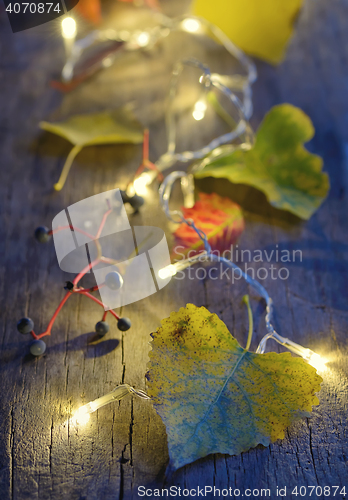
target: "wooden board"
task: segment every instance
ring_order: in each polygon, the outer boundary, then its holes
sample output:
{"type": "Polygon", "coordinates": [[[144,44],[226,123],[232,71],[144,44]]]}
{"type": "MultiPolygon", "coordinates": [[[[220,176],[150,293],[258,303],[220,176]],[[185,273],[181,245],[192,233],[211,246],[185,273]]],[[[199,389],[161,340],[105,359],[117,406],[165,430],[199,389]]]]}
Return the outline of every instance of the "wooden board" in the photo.
{"type": "MultiPolygon", "coordinates": [[[[150,159],[155,160],[166,148],[163,121],[164,101],[172,64],[182,51],[204,50],[176,39],[164,41],[154,52],[131,54],[67,95],[51,89],[50,80],[61,68],[64,56],[58,25],[46,25],[13,35],[3,12],[0,18],[1,81],[0,112],[1,175],[0,192],[2,222],[0,227],[1,379],[0,491],[3,499],[138,499],[138,486],[192,488],[210,486],[223,489],[269,488],[274,499],[277,486],[291,490],[296,486],[348,486],[347,457],[347,283],[348,277],[346,215],[347,211],[348,77],[348,6],[346,0],[307,0],[297,23],[297,29],[285,62],[277,68],[258,62],[259,79],[254,87],[255,110],[252,122],[256,128],[266,111],[275,103],[290,102],[303,108],[313,120],[317,133],[309,148],[323,157],[333,185],[329,198],[308,223],[297,223],[269,207],[264,198],[254,191],[221,183],[202,183],[201,188],[231,195],[246,207],[247,227],[239,243],[240,249],[301,250],[302,257],[289,265],[290,279],[266,279],[265,284],[275,303],[276,329],[282,334],[330,358],[320,397],[321,405],[313,410],[313,417],[290,427],[284,439],[267,448],[260,446],[236,457],[221,455],[208,456],[165,478],[168,453],[164,426],[149,402],[130,397],[99,410],[84,427],[74,427],[66,421],[73,410],[124,382],[144,390],[150,334],[170,312],[191,301],[219,314],[242,344],[247,333],[247,315],[240,298],[247,290],[252,298],[256,322],[252,349],[256,347],[264,332],[264,305],[246,284],[206,279],[174,280],[158,294],[124,308],[123,314],[132,319],[132,329],[122,335],[110,319],[111,331],[100,345],[87,344],[102,313],[82,297],[74,297],[66,304],[47,343],[47,353],[38,360],[28,355],[28,340],[16,331],[16,321],[26,314],[34,319],[37,331],[43,331],[63,294],[64,282],[70,277],[59,270],[53,244],[38,245],[32,234],[37,225],[50,225],[54,216],[70,204],[115,187],[123,188],[138,166],[141,156],[140,146],[91,146],[79,154],[63,192],[51,192],[70,146],[67,142],[38,130],[40,119],[59,119],[75,113],[96,111],[134,101],[137,114],[151,130],[150,159]]],[[[154,189],[147,197],[144,209],[130,220],[135,224],[154,224],[169,230],[154,189]]],[[[199,134],[182,137],[183,145],[199,146],[199,134]]],[[[261,267],[253,262],[255,272],[261,267]]],[[[274,262],[278,270],[283,264],[274,262]]]]}

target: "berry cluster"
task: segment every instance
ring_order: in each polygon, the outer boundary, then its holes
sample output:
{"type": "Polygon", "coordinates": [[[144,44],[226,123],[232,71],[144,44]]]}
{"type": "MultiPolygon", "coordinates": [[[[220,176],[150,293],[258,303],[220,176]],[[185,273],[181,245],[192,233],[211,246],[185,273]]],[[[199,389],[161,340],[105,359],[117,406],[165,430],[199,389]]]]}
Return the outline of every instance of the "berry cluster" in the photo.
{"type": "MultiPolygon", "coordinates": [[[[19,320],[17,324],[18,331],[22,334],[31,334],[34,339],[30,345],[30,351],[32,355],[37,356],[42,355],[46,349],[46,345],[42,338],[51,334],[51,330],[58,315],[66,301],[74,294],[79,294],[89,298],[105,309],[105,304],[91,294],[97,290],[102,286],[106,286],[115,291],[120,289],[123,285],[123,280],[115,261],[100,254],[94,261],[90,263],[76,276],[72,282],[68,281],[65,286],[66,293],[57,308],[44,332],[38,335],[34,331],[34,322],[29,318],[25,317],[19,320]],[[101,262],[111,264],[114,268],[105,276],[105,282],[100,286],[96,285],[88,289],[86,289],[79,285],[80,280],[94,267],[101,262]]],[[[112,309],[104,311],[101,321],[95,325],[95,331],[102,338],[109,330],[109,325],[106,321],[107,314],[110,314],[116,318],[118,329],[124,332],[128,330],[131,326],[131,321],[127,318],[120,318],[112,309]]],[[[46,227],[40,225],[35,231],[35,237],[39,243],[46,243],[51,239],[53,232],[46,227]]],[[[144,202],[143,198],[137,195],[130,197],[126,193],[121,191],[122,198],[125,203],[130,203],[136,212],[144,202]]],[[[113,210],[108,201],[108,208],[103,217],[97,232],[97,235],[101,234],[107,218],[113,210]]],[[[54,232],[68,229],[76,231],[80,231],[80,229],[72,226],[63,226],[54,230],[54,232]]],[[[89,234],[91,239],[98,243],[99,238],[89,234]]]]}
{"type": "MultiPolygon", "coordinates": [[[[77,293],[89,298],[101,306],[105,310],[105,304],[91,294],[98,290],[99,286],[86,289],[78,285],[83,276],[99,263],[101,262],[113,265],[114,270],[106,275],[105,282],[101,286],[107,286],[113,290],[117,290],[123,286],[123,279],[118,269],[114,260],[102,256],[100,251],[98,258],[92,262],[80,273],[75,278],[72,282],[67,282],[65,286],[66,294],[58,306],[49,323],[46,330],[42,333],[38,335],[34,333],[34,322],[29,318],[22,318],[17,324],[17,328],[20,333],[25,334],[30,333],[34,339],[30,346],[30,351],[34,356],[38,356],[44,353],[46,349],[46,345],[42,338],[51,334],[51,330],[58,315],[63,306],[70,296],[77,293]]],[[[102,338],[109,330],[109,324],[105,321],[108,313],[115,317],[117,321],[117,326],[120,331],[127,331],[131,326],[131,321],[127,318],[121,318],[112,310],[108,310],[104,312],[102,319],[95,326],[95,331],[102,338]]],[[[156,171],[159,180],[163,180],[163,176],[156,165],[149,160],[149,131],[144,129],[143,156],[142,162],[135,174],[134,179],[138,177],[145,169],[156,171]]],[[[121,196],[124,204],[128,204],[133,208],[134,212],[138,212],[140,208],[144,203],[144,198],[135,193],[132,197],[125,191],[121,191],[121,196]]],[[[46,227],[40,225],[35,231],[35,237],[39,243],[46,243],[51,239],[53,232],[46,227]]],[[[104,226],[108,216],[113,210],[108,202],[108,208],[103,217],[96,235],[100,235],[104,226]]],[[[65,226],[57,228],[54,232],[69,229],[79,232],[83,232],[80,229],[72,226],[65,226]]],[[[99,245],[98,236],[88,235],[99,245]]],[[[113,208],[120,209],[119,205],[113,208]]]]}
{"type": "Polygon", "coordinates": [[[136,194],[132,195],[134,196],[129,196],[125,191],[121,191],[121,193],[122,199],[124,203],[129,203],[135,212],[138,212],[140,208],[144,203],[144,198],[136,194]]]}

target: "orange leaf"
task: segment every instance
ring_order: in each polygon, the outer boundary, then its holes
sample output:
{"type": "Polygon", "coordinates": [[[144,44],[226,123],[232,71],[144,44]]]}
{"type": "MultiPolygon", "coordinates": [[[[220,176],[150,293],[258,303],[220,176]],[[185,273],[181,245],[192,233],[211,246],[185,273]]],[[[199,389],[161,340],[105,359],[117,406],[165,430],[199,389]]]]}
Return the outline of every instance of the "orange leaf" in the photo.
{"type": "MultiPolygon", "coordinates": [[[[159,0],[143,0],[143,3],[149,7],[150,8],[156,10],[160,10],[159,0]]],[[[133,0],[120,0],[120,1],[128,3],[132,3],[135,1],[133,0]]]]}
{"type": "Polygon", "coordinates": [[[101,22],[102,18],[101,13],[101,9],[100,0],[79,0],[79,1],[75,8],[77,12],[90,22],[97,25],[101,22]]]}
{"type": "MultiPolygon", "coordinates": [[[[228,198],[223,198],[215,193],[210,194],[200,193],[199,198],[193,208],[183,208],[184,218],[193,219],[197,228],[203,230],[206,234],[213,250],[217,250],[221,253],[229,248],[237,239],[244,230],[244,220],[240,206],[233,202],[228,198]]],[[[195,231],[183,222],[174,234],[175,242],[175,247],[181,246],[185,249],[179,253],[187,255],[190,251],[190,257],[200,252],[204,247],[202,242],[195,231]]]]}

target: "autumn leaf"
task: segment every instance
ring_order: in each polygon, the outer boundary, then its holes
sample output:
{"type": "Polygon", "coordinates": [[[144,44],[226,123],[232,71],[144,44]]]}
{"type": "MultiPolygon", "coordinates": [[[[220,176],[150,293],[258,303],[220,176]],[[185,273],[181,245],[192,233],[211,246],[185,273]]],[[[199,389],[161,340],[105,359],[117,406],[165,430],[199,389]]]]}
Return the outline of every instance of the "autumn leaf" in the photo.
{"type": "Polygon", "coordinates": [[[319,392],[322,379],[313,368],[301,358],[292,357],[290,353],[278,353],[256,354],[243,349],[232,336],[223,322],[205,308],[189,304],[162,321],[162,326],[154,333],[147,376],[148,382],[148,394],[153,400],[155,408],[166,426],[171,467],[176,469],[212,453],[236,455],[260,444],[267,446],[278,439],[284,438],[284,431],[294,421],[309,416],[313,405],[320,404],[314,393],[319,392]]]}
{"type": "Polygon", "coordinates": [[[239,47],[247,53],[265,60],[276,65],[283,60],[287,44],[293,32],[294,22],[304,0],[288,0],[284,1],[274,0],[214,0],[195,0],[193,4],[193,13],[206,19],[219,27],[239,47]]]}
{"type": "Polygon", "coordinates": [[[283,104],[272,108],[265,117],[258,130],[254,147],[247,151],[239,150],[229,154],[222,154],[217,158],[209,155],[204,161],[204,168],[196,172],[195,176],[199,178],[208,177],[225,178],[233,183],[250,185],[262,191],[274,207],[288,211],[303,219],[309,219],[327,196],[329,188],[329,180],[326,173],[322,173],[323,161],[319,156],[309,153],[302,145],[314,136],[314,128],[310,119],[303,111],[289,104],[283,104]]]}
{"type": "MultiPolygon", "coordinates": [[[[240,206],[233,202],[228,198],[223,198],[214,193],[210,194],[200,193],[199,198],[192,208],[182,208],[184,218],[193,219],[197,227],[205,232],[207,236],[212,249],[222,252],[230,247],[236,240],[244,230],[244,218],[240,206]]],[[[204,248],[203,243],[193,229],[182,223],[174,233],[175,247],[183,247],[183,252],[179,253],[186,255],[190,252],[190,257],[200,252],[204,248]]]]}
{"type": "Polygon", "coordinates": [[[100,0],[79,0],[75,8],[77,12],[83,16],[86,20],[96,25],[100,24],[101,20],[102,21],[100,0]]]}
{"type": "Polygon", "coordinates": [[[66,139],[74,145],[68,156],[59,180],[54,186],[57,191],[61,190],[64,185],[73,161],[78,153],[86,146],[119,143],[133,143],[135,144],[143,142],[143,130],[141,125],[134,116],[129,106],[125,106],[112,112],[106,112],[91,114],[76,115],[63,122],[50,123],[44,121],[40,123],[40,127],[45,130],[66,139]]]}
{"type": "MultiPolygon", "coordinates": [[[[143,4],[154,10],[160,10],[160,7],[159,0],[143,0],[143,4]]],[[[119,0],[125,3],[134,3],[138,4],[140,2],[136,2],[133,0],[119,0]]]]}
{"type": "Polygon", "coordinates": [[[136,120],[128,106],[126,106],[112,112],[106,112],[91,114],[76,115],[63,122],[50,123],[44,121],[40,123],[40,128],[58,135],[66,139],[75,145],[82,146],[129,142],[132,143],[141,143],[143,139],[142,127],[136,120]]]}

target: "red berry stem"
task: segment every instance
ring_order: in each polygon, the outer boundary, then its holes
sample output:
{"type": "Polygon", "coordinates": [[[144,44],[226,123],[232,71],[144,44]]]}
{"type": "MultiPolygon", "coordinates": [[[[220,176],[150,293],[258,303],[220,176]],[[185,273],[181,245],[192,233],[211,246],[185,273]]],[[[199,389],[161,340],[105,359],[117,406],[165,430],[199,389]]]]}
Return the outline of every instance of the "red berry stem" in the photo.
{"type": "Polygon", "coordinates": [[[95,240],[98,240],[105,225],[107,218],[110,214],[112,211],[112,209],[109,209],[104,215],[103,217],[97,233],[95,237],[95,240]]]}
{"type": "Polygon", "coordinates": [[[158,180],[161,181],[165,178],[164,177],[162,173],[155,164],[150,161],[149,158],[149,130],[145,128],[144,132],[143,143],[143,156],[141,165],[140,165],[135,174],[134,177],[133,181],[147,168],[150,170],[155,170],[157,173],[158,180]]]}
{"type": "Polygon", "coordinates": [[[94,236],[85,231],[75,227],[71,225],[68,225],[64,226],[58,226],[55,230],[51,230],[47,233],[50,235],[56,234],[58,232],[62,230],[69,229],[80,233],[90,238],[90,239],[94,239],[94,236]]]}
{"type": "Polygon", "coordinates": [[[43,337],[51,335],[52,328],[58,315],[68,298],[75,293],[81,294],[94,301],[104,309],[103,320],[104,321],[109,311],[118,321],[120,318],[112,309],[105,311],[106,305],[90,293],[99,290],[103,285],[100,286],[96,285],[88,289],[84,289],[83,287],[77,288],[77,286],[80,281],[86,274],[89,271],[101,261],[110,263],[114,263],[114,260],[102,256],[100,244],[98,241],[106,222],[107,218],[111,214],[112,210],[108,199],[107,201],[108,209],[104,214],[95,237],[87,232],[71,225],[64,226],[60,226],[54,230],[48,231],[50,235],[54,234],[59,231],[66,229],[70,229],[83,234],[95,242],[98,251],[98,255],[96,259],[90,263],[74,278],[73,282],[74,288],[68,291],[58,306],[51,319],[47,327],[46,331],[38,335],[33,331],[30,332],[33,338],[37,340],[43,337]]]}
{"type": "MultiPolygon", "coordinates": [[[[88,292],[84,290],[81,290],[77,293],[80,293],[86,296],[94,301],[104,308],[105,308],[105,304],[95,297],[88,292]]],[[[108,312],[114,316],[117,320],[121,318],[111,309],[105,312],[108,312]]]]}
{"type": "Polygon", "coordinates": [[[73,283],[74,287],[76,287],[76,286],[80,280],[84,277],[86,273],[90,270],[101,261],[99,257],[97,258],[86,266],[74,279],[72,283],[73,283]]]}
{"type": "Polygon", "coordinates": [[[39,339],[45,336],[51,335],[51,330],[54,323],[60,311],[65,303],[68,299],[71,294],[70,292],[67,292],[63,299],[61,301],[51,319],[45,332],[41,333],[40,335],[36,335],[33,331],[31,332],[32,336],[36,339],[39,339]]]}

